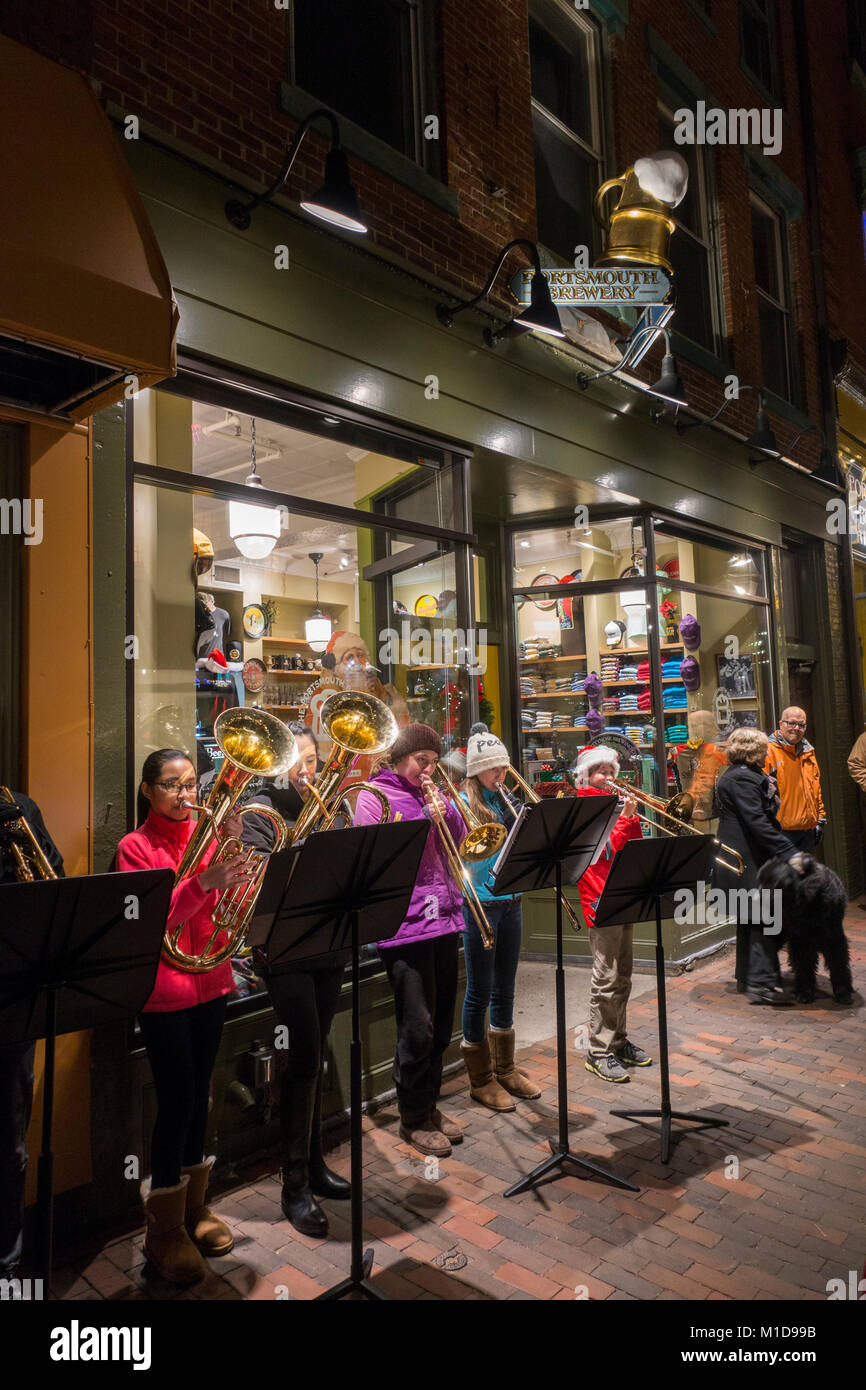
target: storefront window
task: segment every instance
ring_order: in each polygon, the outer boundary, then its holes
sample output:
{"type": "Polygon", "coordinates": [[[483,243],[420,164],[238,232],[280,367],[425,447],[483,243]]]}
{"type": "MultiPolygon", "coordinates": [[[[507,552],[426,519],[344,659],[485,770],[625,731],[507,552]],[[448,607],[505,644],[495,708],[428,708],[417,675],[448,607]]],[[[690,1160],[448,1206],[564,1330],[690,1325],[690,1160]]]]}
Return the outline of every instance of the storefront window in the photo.
{"type": "MultiPolygon", "coordinates": [[[[476,650],[473,631],[462,632],[458,615],[470,613],[472,564],[467,545],[422,532],[419,515],[432,527],[454,516],[453,497],[462,496],[447,458],[431,456],[399,439],[390,458],[378,433],[374,450],[326,433],[313,434],[286,423],[165,392],[143,392],[134,405],[137,480],[134,487],[134,763],[138,771],[148,753],[163,746],[188,750],[197,767],[202,801],[224,760],[213,733],[218,714],[239,706],[258,706],[285,722],[311,727],[320,764],[332,746],[321,708],[334,690],[362,689],[387,705],[400,726],[414,720],[431,724],[441,734],[445,751],[464,746],[470,723],[476,650]],[[241,537],[235,498],[220,494],[219,484],[244,484],[255,451],[256,470],[271,493],[309,499],[305,506],[275,506],[273,495],[260,505],[251,487],[252,519],[241,537]],[[268,521],[273,512],[279,523],[269,536],[268,521]],[[261,531],[250,546],[248,532],[261,531]],[[416,462],[401,456],[414,450],[416,462]]],[[[235,973],[239,997],[260,992],[260,982],[244,961],[236,960],[235,973]]],[[[372,772],[371,758],[363,757],[350,777],[358,781],[372,772]]]]}

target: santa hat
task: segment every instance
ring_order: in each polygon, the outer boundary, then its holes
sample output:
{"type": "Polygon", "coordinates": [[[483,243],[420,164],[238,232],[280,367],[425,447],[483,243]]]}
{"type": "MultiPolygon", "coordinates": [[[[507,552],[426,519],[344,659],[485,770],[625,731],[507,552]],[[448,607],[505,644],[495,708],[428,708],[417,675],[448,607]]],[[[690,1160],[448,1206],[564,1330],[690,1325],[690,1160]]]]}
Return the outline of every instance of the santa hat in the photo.
{"type": "MultiPolygon", "coordinates": [[[[366,644],[358,633],[340,630],[332,633],[324,654],[322,661],[323,668],[333,670],[336,665],[340,664],[348,652],[360,646],[367,650],[366,644]]],[[[370,667],[368,655],[367,664],[369,669],[378,669],[370,667]]]]}
{"type": "Polygon", "coordinates": [[[609,764],[614,768],[613,776],[615,780],[619,775],[620,765],[617,753],[611,747],[601,744],[583,750],[580,754],[574,769],[576,785],[584,788],[588,783],[589,776],[593,769],[604,764],[609,764]]]}

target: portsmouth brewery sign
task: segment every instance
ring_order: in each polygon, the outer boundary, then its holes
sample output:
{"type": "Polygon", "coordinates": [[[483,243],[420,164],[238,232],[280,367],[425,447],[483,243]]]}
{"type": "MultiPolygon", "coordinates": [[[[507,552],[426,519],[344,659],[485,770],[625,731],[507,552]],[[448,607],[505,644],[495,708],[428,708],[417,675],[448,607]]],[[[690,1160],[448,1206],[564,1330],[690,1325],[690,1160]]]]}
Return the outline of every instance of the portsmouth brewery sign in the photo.
{"type": "MultiPolygon", "coordinates": [[[[669,278],[661,269],[618,266],[556,269],[543,269],[554,304],[570,306],[586,306],[617,302],[621,304],[648,306],[664,304],[672,286],[669,278]]],[[[521,270],[512,280],[511,287],[517,301],[523,306],[531,302],[530,286],[534,270],[521,270]]]]}

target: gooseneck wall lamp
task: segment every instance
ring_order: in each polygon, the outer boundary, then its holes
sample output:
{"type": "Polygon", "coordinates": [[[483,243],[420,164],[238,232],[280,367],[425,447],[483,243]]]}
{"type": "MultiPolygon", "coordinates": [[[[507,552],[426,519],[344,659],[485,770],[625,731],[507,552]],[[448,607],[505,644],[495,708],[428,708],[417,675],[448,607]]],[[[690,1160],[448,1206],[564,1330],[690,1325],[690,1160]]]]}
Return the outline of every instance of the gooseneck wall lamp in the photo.
{"type": "Polygon", "coordinates": [[[247,230],[250,225],[252,212],[260,205],[269,202],[284,186],[305,136],[313,121],[322,118],[330,124],[332,147],[326,157],[324,183],[317,193],[301,200],[300,205],[307,212],[339,228],[364,234],[368,229],[362,215],[355,190],[350,178],[347,157],[340,144],[339,125],[336,117],[327,108],[318,108],[307,115],[300,123],[275,181],[265,192],[245,202],[236,199],[230,200],[224,205],[227,218],[239,230],[247,230]]]}
{"type": "Polygon", "coordinates": [[[612,376],[625,369],[630,365],[638,349],[647,337],[661,335],[666,342],[660,378],[647,389],[653,394],[670,403],[679,406],[687,406],[688,402],[683,384],[677,369],[676,359],[671,350],[669,331],[656,325],[648,325],[639,329],[628,339],[621,359],[614,367],[592,375],[578,374],[577,381],[583,391],[591,382],[612,376]]]}
{"type": "MultiPolygon", "coordinates": [[[[680,434],[690,429],[712,425],[735,399],[745,392],[756,391],[758,395],[758,408],[756,414],[755,427],[752,433],[746,441],[746,446],[768,457],[779,458],[783,455],[779,448],[764,405],[764,393],[762,389],[749,385],[741,385],[736,396],[726,397],[716,412],[707,419],[687,422],[676,420],[675,427],[680,434]]],[[[750,460],[753,467],[762,460],[750,460]]]]}
{"type": "Polygon", "coordinates": [[[451,327],[457,314],[474,307],[487,298],[507,257],[514,249],[521,247],[528,251],[532,260],[534,272],[530,287],[530,305],[499,330],[485,329],[484,336],[488,346],[494,346],[502,337],[523,330],[534,330],[560,338],[565,337],[558,312],[552,300],[548,283],[542,272],[537,245],[529,240],[518,238],[508,243],[501,251],[480,293],[473,298],[450,306],[442,303],[436,306],[437,317],[444,326],[451,327]]]}

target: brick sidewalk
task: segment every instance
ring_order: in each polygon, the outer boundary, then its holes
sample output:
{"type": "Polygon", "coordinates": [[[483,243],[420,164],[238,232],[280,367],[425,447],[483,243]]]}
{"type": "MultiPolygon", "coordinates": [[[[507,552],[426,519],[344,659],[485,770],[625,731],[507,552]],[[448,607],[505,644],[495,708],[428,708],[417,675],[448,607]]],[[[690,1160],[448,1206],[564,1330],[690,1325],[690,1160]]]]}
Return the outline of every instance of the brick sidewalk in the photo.
{"type": "MultiPolygon", "coordinates": [[[[640,1184],[639,1194],[569,1176],[509,1200],[502,1189],[545,1157],[556,1130],[556,1057],[552,1041],[521,1053],[521,1065],[544,1089],[540,1101],[519,1103],[516,1113],[497,1116],[470,1101],[463,1073],[446,1083],[447,1111],[466,1125],[465,1140],[434,1176],[397,1136],[393,1105],[364,1120],[366,1234],[375,1251],[374,1279],[393,1299],[575,1299],[640,1300],[825,1299],[828,1280],[862,1270],[866,1253],[866,1087],[861,996],[850,1009],[834,1005],[825,975],[815,1005],[784,1010],[751,1006],[733,990],[731,950],[668,982],[673,1108],[706,1109],[730,1122],[730,1128],[696,1134],[676,1146],[669,1168],[660,1166],[655,1134],[609,1113],[612,1108],[652,1108],[658,1101],[658,1067],[633,1073],[629,1086],[607,1086],[584,1070],[582,1053],[569,1054],[569,1112],[572,1148],[640,1184]]],[[[54,1294],[65,1299],[310,1299],[343,1277],[348,1269],[348,1203],[328,1203],[332,1234],[324,1243],[297,1235],[282,1217],[274,1163],[249,1171],[247,1183],[213,1203],[236,1232],[235,1248],[200,1285],[179,1294],[157,1279],[143,1278],[140,1232],[105,1245],[57,1272],[54,1294]]],[[[630,1035],[651,1050],[658,1046],[654,991],[630,1007],[630,1035]]],[[[847,917],[856,986],[866,996],[866,915],[852,906],[847,917]]],[[[328,1160],[336,1170],[349,1174],[346,1136],[328,1160]]]]}

